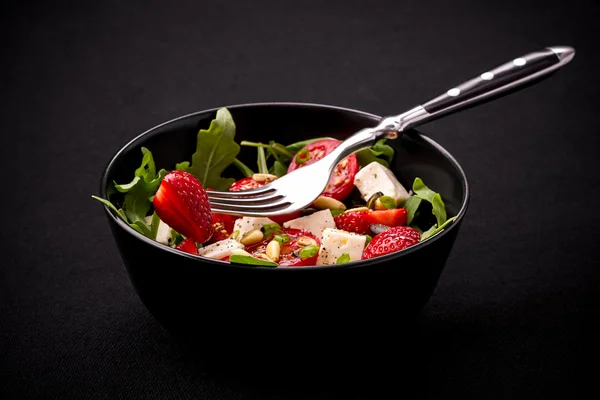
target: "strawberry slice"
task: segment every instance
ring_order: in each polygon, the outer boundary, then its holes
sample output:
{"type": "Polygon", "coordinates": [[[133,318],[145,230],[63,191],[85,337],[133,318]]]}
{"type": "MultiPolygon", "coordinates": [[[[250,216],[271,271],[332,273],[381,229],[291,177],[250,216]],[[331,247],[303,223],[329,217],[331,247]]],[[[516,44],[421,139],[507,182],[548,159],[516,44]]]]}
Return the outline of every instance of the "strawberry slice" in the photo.
{"type": "Polygon", "coordinates": [[[418,230],[407,226],[395,226],[373,237],[370,243],[365,248],[363,252],[362,260],[376,257],[395,252],[406,248],[416,244],[420,241],[420,234],[418,230]]]}
{"type": "Polygon", "coordinates": [[[183,171],[172,171],[164,177],[153,201],[154,208],[161,220],[185,237],[191,237],[195,242],[203,243],[210,239],[214,231],[213,220],[207,195],[201,183],[190,173],[183,171]]]}
{"type": "Polygon", "coordinates": [[[371,235],[372,233],[369,227],[373,224],[381,224],[391,227],[403,225],[407,222],[407,210],[404,208],[397,208],[399,209],[359,211],[343,213],[333,218],[338,229],[340,229],[364,235],[371,235]]]}
{"type": "Polygon", "coordinates": [[[196,245],[193,239],[194,238],[189,237],[184,240],[178,245],[177,244],[176,249],[192,254],[198,254],[196,245]]]}

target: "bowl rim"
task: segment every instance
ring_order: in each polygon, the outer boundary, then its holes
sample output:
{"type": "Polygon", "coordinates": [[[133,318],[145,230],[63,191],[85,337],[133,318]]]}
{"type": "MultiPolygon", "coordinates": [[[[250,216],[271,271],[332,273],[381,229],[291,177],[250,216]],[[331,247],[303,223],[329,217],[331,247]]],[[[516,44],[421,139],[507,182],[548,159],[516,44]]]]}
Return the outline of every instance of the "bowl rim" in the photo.
{"type": "MultiPolygon", "coordinates": [[[[207,263],[217,265],[222,268],[245,269],[261,271],[307,271],[358,268],[367,265],[378,264],[417,251],[431,245],[458,228],[467,211],[470,201],[470,186],[465,172],[454,156],[438,143],[429,137],[414,129],[403,132],[426,142],[445,157],[459,173],[464,194],[462,203],[456,216],[456,220],[441,232],[417,244],[396,252],[366,260],[359,260],[341,264],[315,266],[287,267],[247,266],[190,254],[175,249],[150,239],[133,229],[118,217],[104,204],[104,210],[108,217],[127,233],[162,251],[168,251],[179,257],[185,257],[200,264],[207,263]]],[[[119,148],[110,159],[106,165],[101,175],[99,192],[101,197],[107,199],[108,176],[113,166],[123,153],[132,147],[138,142],[155,135],[160,128],[184,119],[203,114],[212,113],[222,108],[232,109],[255,107],[297,107],[336,110],[372,119],[375,123],[380,120],[381,116],[367,112],[345,107],[326,104],[297,102],[257,102],[226,105],[189,113],[158,124],[144,131],[119,148]]]]}

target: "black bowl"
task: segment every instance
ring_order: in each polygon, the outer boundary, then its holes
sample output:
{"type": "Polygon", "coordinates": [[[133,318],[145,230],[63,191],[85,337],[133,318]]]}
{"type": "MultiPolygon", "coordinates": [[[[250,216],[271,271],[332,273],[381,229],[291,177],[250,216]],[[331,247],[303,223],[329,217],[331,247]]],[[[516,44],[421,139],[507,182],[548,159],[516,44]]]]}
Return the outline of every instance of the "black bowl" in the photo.
{"type": "MultiPolygon", "coordinates": [[[[164,326],[176,334],[194,338],[206,343],[266,349],[275,347],[282,343],[328,343],[330,337],[344,337],[397,332],[405,329],[431,296],[453,245],[468,204],[469,196],[467,178],[457,161],[437,143],[415,131],[409,131],[396,141],[387,141],[397,152],[391,169],[408,189],[415,177],[421,177],[428,186],[442,194],[449,215],[457,215],[458,219],[440,234],[409,249],[383,257],[340,265],[298,268],[276,268],[240,266],[184,254],[148,239],[134,231],[105,208],[106,215],[135,290],[151,314],[164,326]]],[[[362,128],[376,125],[380,117],[360,111],[321,105],[284,103],[238,105],[228,107],[237,126],[236,140],[267,141],[273,139],[288,143],[313,137],[330,136],[343,139],[362,128]]],[[[111,160],[102,176],[101,195],[105,198],[109,182],[128,182],[141,160],[140,146],[152,150],[158,168],[172,169],[175,163],[189,159],[194,150],[197,130],[208,127],[216,112],[216,108],[181,117],[152,128],[125,145],[111,160]]],[[[254,165],[257,153],[243,147],[239,157],[249,165],[254,165]]]]}

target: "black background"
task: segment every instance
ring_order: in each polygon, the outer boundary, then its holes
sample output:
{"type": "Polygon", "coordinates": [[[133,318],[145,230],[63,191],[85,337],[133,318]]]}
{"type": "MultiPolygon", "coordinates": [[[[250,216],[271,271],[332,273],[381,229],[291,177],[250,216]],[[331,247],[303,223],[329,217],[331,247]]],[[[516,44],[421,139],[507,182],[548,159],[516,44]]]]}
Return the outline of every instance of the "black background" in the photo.
{"type": "Polygon", "coordinates": [[[599,185],[600,5],[597,1],[372,1],[254,1],[250,2],[202,1],[3,2],[0,20],[0,99],[1,125],[0,166],[3,173],[0,272],[0,394],[4,398],[311,399],[400,397],[404,396],[515,399],[554,397],[582,398],[584,390],[596,387],[600,282],[598,214],[599,185]],[[132,289],[99,204],[89,198],[97,192],[101,172],[111,156],[126,142],[157,123],[194,111],[245,102],[288,101],[334,104],[383,115],[400,113],[497,64],[548,45],[572,45],[578,50],[574,61],[549,79],[509,97],[433,122],[420,128],[454,154],[470,178],[473,201],[438,287],[413,328],[417,333],[411,342],[391,343],[375,362],[357,362],[349,368],[284,368],[276,364],[244,370],[236,367],[235,360],[210,360],[173,338],[147,312],[132,289]]]}

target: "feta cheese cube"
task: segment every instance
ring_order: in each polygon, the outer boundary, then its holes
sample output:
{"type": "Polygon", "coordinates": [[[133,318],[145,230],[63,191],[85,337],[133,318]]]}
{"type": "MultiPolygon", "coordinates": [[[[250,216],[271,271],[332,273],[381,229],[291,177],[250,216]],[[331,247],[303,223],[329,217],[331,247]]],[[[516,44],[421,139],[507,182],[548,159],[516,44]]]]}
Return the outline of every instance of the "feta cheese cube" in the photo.
{"type": "MultiPolygon", "coordinates": [[[[156,241],[166,245],[170,244],[172,239],[171,236],[171,228],[165,223],[161,220],[159,220],[159,224],[157,230],[156,241]]],[[[147,224],[151,224],[152,220],[152,216],[145,216],[145,220],[147,224]]]]}
{"type": "Polygon", "coordinates": [[[316,264],[317,265],[326,265],[335,264],[339,257],[347,253],[351,261],[356,261],[361,259],[366,242],[366,236],[337,229],[327,228],[324,229],[321,241],[321,246],[316,264]]]}
{"type": "Polygon", "coordinates": [[[384,195],[392,197],[398,203],[402,203],[410,196],[407,191],[397,179],[391,170],[377,162],[373,162],[359,170],[354,179],[354,184],[360,192],[363,199],[366,201],[376,192],[382,192],[384,195]]]}
{"type": "Polygon", "coordinates": [[[325,228],[335,228],[336,226],[332,215],[330,209],[325,209],[306,216],[297,218],[283,223],[284,228],[302,229],[311,233],[320,239],[325,228]]]}
{"type": "Polygon", "coordinates": [[[236,237],[236,240],[241,240],[242,236],[246,233],[253,230],[262,228],[262,226],[269,224],[275,223],[274,221],[268,218],[260,217],[243,217],[235,220],[233,231],[239,231],[236,237]]]}
{"type": "Polygon", "coordinates": [[[198,254],[207,257],[217,259],[221,259],[229,256],[237,249],[243,249],[244,245],[233,239],[228,238],[198,249],[198,254]]]}

